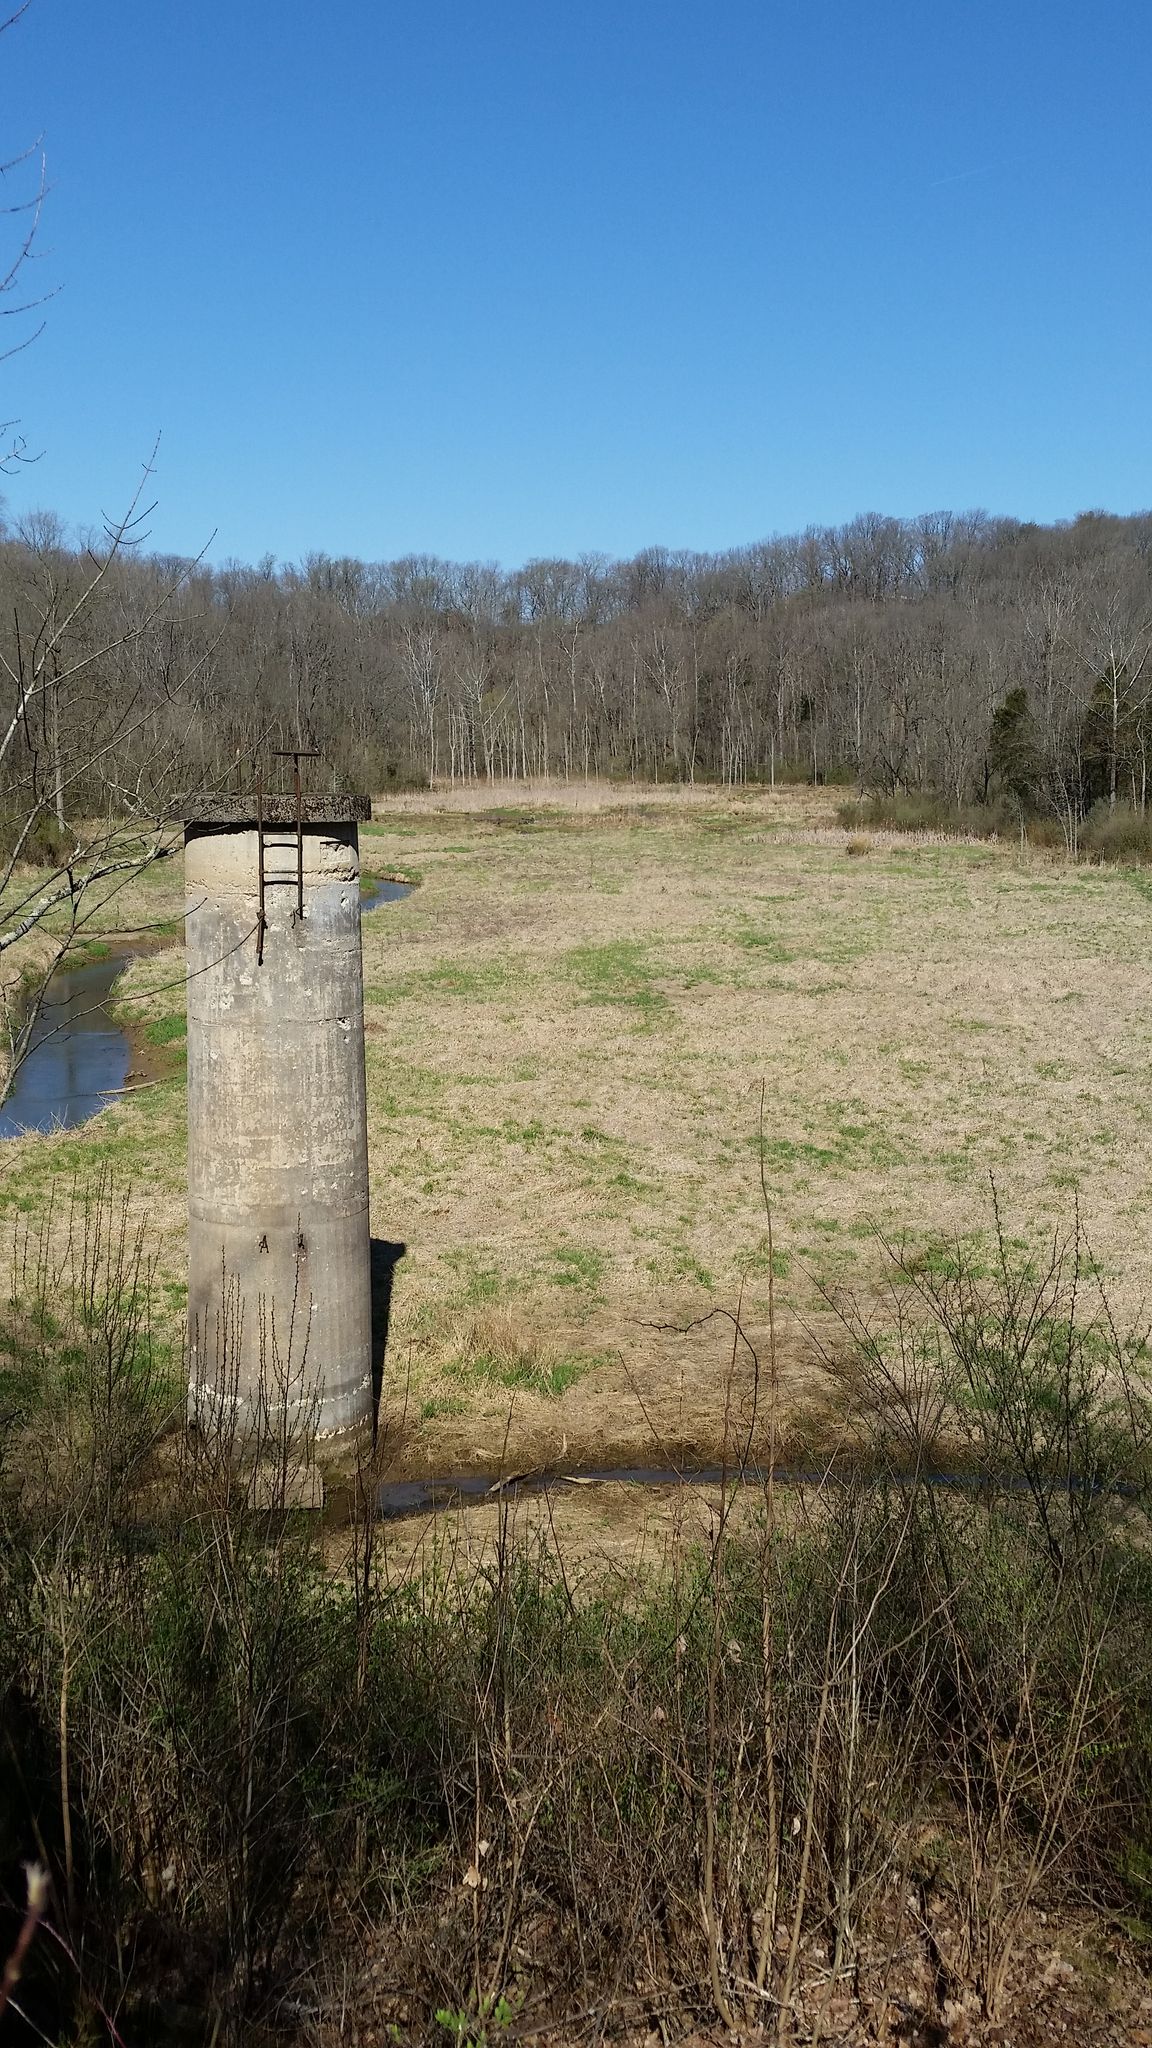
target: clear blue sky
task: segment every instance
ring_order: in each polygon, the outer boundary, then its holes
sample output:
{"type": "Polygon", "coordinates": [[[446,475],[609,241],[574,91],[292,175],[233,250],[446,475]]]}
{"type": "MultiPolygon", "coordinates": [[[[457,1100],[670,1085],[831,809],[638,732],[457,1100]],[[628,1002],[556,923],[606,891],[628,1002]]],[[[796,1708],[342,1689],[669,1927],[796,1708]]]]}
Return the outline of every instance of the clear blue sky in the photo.
{"type": "Polygon", "coordinates": [[[44,131],[51,183],[38,281],[60,286],[36,346],[3,364],[4,413],[18,414],[41,463],[5,486],[11,513],[47,504],[77,522],[119,506],[160,430],[154,546],[191,553],[216,529],[213,558],[297,557],[309,548],[376,558],[414,551],[502,560],[663,544],[710,549],[858,512],[977,506],[1041,519],[1152,504],[1149,407],[1152,10],[1140,0],[964,0],[945,8],[902,0],[591,0],[563,8],[519,0],[196,0],[38,0],[0,43],[6,155],[44,131]]]}

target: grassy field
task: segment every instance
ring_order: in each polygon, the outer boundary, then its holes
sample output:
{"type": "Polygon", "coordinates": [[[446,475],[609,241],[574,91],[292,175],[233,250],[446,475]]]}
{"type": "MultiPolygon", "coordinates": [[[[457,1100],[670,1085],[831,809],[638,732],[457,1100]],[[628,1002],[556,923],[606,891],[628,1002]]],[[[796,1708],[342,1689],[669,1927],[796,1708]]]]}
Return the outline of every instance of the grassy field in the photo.
{"type": "MultiPolygon", "coordinates": [[[[873,1294],[886,1266],[877,1232],[931,1242],[987,1229],[993,1175],[1010,1231],[1032,1242],[1071,1224],[1076,1204],[1117,1309],[1135,1316],[1149,1279],[1146,1216],[1152,1189],[1147,972],[1152,886],[1141,872],[1080,866],[1017,846],[849,836],[820,793],[612,791],[407,796],[388,803],[362,840],[364,870],[413,874],[419,887],[365,920],[366,1033],[374,1235],[406,1247],[396,1270],[385,1403],[409,1470],[648,1462],[715,1454],[727,1433],[769,1422],[768,1255],[761,1167],[772,1207],[780,1404],[793,1433],[834,1433],[838,1402],[830,1289],[873,1294]]],[[[0,1204],[36,1211],[55,1178],[107,1164],[130,1181],[156,1224],[168,1307],[181,1309],[184,1163],[181,950],[172,946],[134,964],[122,987],[142,1051],[136,1090],[79,1133],[13,1142],[0,1158],[0,1204]]],[[[173,915],[182,891],[173,861],[120,902],[119,922],[141,924],[173,915]]]]}

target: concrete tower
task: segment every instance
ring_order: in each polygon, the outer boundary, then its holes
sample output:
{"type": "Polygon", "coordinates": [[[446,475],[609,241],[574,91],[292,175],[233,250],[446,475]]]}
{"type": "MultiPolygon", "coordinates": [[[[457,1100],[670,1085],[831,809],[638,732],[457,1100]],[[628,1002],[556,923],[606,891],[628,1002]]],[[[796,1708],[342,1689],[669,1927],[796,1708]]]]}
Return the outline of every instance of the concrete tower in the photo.
{"type": "Polygon", "coordinates": [[[369,801],[355,796],[199,796],[175,809],[185,826],[188,1033],[190,1414],[202,1422],[235,1420],[241,1431],[314,1411],[322,1435],[344,1430],[372,1415],[371,1303],[360,902],[357,822],[370,816],[369,801]]]}

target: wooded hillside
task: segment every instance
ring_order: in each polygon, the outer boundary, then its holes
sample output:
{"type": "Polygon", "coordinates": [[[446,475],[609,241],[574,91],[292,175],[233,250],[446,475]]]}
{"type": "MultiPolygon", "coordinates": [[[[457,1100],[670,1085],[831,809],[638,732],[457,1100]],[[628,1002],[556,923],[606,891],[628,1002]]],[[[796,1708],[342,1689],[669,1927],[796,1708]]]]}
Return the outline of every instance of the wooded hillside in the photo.
{"type": "Polygon", "coordinates": [[[70,624],[62,626],[92,567],[47,514],[10,529],[0,548],[0,652],[6,669],[6,717],[21,727],[7,767],[12,810],[35,788],[50,815],[109,800],[104,766],[87,789],[83,761],[111,758],[143,804],[150,789],[250,772],[255,750],[300,736],[323,753],[337,779],[372,789],[436,777],[633,775],[651,779],[815,779],[889,792],[935,792],[958,804],[989,798],[1060,820],[1069,836],[1095,801],[1145,808],[1152,683],[1152,515],[1087,514],[1048,528],[975,512],[903,520],[874,515],[709,556],[650,548],[629,562],[536,560],[515,571],[417,556],[383,564],[313,555],[299,564],[208,567],[119,551],[70,624]],[[37,647],[52,638],[52,668],[28,697],[37,647]]]}

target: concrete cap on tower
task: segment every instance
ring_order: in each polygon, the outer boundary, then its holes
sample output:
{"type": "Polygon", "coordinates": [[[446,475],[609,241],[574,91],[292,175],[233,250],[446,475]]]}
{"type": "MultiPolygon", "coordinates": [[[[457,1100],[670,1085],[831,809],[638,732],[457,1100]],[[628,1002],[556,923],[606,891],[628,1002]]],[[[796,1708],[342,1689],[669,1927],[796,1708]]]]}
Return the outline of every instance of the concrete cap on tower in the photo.
{"type": "MultiPolygon", "coordinates": [[[[165,809],[168,817],[188,825],[235,827],[256,826],[258,819],[268,826],[295,825],[298,816],[296,794],[264,792],[258,799],[254,792],[213,794],[202,792],[176,798],[165,809]]],[[[371,819],[371,798],[346,792],[322,794],[305,793],[300,797],[299,817],[305,825],[351,825],[371,819]]]]}

